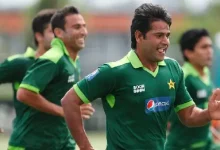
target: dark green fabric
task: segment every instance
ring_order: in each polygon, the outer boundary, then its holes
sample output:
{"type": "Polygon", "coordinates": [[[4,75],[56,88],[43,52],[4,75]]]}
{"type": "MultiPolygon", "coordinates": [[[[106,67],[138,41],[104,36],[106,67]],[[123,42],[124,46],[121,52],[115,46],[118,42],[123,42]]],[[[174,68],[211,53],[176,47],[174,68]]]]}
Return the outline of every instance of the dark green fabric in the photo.
{"type": "Polygon", "coordinates": [[[192,100],[185,88],[184,82],[183,73],[177,62],[171,59],[167,58],[162,62],[158,64],[159,69],[153,73],[143,67],[135,53],[132,51],[120,61],[103,65],[97,70],[92,73],[76,84],[74,88],[79,97],[85,102],[88,100],[92,101],[100,97],[102,101],[107,121],[107,150],[163,150],[166,137],[166,126],[168,118],[172,109],[181,106],[181,109],[186,108],[185,104],[193,105],[192,100]],[[167,84],[172,82],[175,86],[171,87],[167,84]]]}
{"type": "MultiPolygon", "coordinates": [[[[38,92],[45,98],[54,104],[61,105],[60,101],[67,91],[72,87],[75,82],[79,80],[79,69],[78,62],[73,62],[70,57],[62,41],[58,39],[54,39],[52,42],[52,48],[48,51],[42,56],[31,66],[21,84],[20,83],[20,88],[24,88],[29,90],[33,92],[38,92]]],[[[19,127],[12,134],[9,144],[13,146],[25,147],[26,149],[43,150],[59,150],[68,149],[64,147],[70,147],[71,150],[75,145],[75,141],[72,139],[66,124],[64,118],[44,113],[37,110],[31,107],[28,107],[23,115],[22,119],[19,123],[19,127]]]]}

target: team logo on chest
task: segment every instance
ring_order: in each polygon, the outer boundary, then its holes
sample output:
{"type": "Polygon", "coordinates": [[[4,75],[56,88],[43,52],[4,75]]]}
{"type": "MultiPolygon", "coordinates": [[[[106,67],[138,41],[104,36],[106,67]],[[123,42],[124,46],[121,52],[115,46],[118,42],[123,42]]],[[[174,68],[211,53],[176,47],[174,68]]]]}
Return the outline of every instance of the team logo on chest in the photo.
{"type": "Polygon", "coordinates": [[[175,89],[175,82],[174,82],[170,79],[171,80],[167,83],[169,87],[169,89],[175,89]]]}
{"type": "Polygon", "coordinates": [[[75,75],[74,74],[68,77],[68,83],[74,82],[75,80],[75,75]]]}
{"type": "Polygon", "coordinates": [[[145,85],[143,84],[141,85],[139,85],[133,86],[133,91],[134,93],[138,93],[145,92],[145,85]]]}

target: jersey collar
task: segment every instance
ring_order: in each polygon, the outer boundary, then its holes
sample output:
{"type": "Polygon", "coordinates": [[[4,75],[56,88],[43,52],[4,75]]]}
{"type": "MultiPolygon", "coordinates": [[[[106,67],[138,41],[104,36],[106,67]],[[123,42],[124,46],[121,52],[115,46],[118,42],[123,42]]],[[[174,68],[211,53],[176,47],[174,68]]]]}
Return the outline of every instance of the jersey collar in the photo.
{"type": "MultiPolygon", "coordinates": [[[[185,73],[185,75],[187,75],[200,76],[198,72],[193,66],[191,63],[187,62],[186,61],[183,65],[183,67],[182,67],[185,73]]],[[[209,76],[209,71],[208,67],[204,67],[203,72],[204,70],[205,75],[209,76]]]]}
{"type": "MultiPolygon", "coordinates": [[[[200,78],[199,72],[195,69],[191,63],[187,62],[184,63],[182,68],[183,68],[185,78],[189,75],[196,76],[194,77],[199,77],[200,78]]],[[[210,73],[208,67],[204,67],[204,69],[203,70],[208,79],[209,80],[203,80],[201,77],[201,79],[205,84],[209,85],[210,81],[209,79],[210,77],[210,73]]]]}
{"type": "MultiPolygon", "coordinates": [[[[52,48],[53,46],[57,46],[61,48],[66,55],[70,57],[69,53],[66,48],[62,40],[58,38],[54,38],[51,43],[52,48]]],[[[78,54],[75,61],[79,58],[78,54]]]]}
{"type": "Polygon", "coordinates": [[[27,47],[26,52],[24,54],[25,57],[35,57],[35,53],[36,53],[34,49],[30,47],[27,47]]]}
{"type": "MultiPolygon", "coordinates": [[[[127,55],[128,60],[130,61],[133,67],[133,68],[137,68],[144,67],[140,60],[134,51],[135,50],[130,50],[128,54],[127,55]]],[[[166,66],[166,64],[164,60],[159,62],[158,61],[158,66],[166,66]]]]}

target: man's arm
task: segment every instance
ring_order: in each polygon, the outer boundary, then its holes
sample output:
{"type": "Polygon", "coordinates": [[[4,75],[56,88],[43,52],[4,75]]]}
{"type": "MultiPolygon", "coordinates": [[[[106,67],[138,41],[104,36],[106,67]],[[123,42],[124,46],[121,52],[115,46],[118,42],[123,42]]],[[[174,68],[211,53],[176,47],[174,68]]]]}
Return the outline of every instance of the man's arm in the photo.
{"type": "MultiPolygon", "coordinates": [[[[61,102],[62,106],[64,110],[64,114],[68,127],[78,146],[79,146],[80,150],[93,150],[93,148],[90,143],[84,129],[81,117],[80,115],[80,111],[79,107],[83,105],[82,103],[86,104],[91,102],[98,98],[105,97],[110,93],[114,94],[113,91],[116,85],[116,80],[115,75],[110,66],[105,64],[81,80],[72,87],[66,94],[62,99],[61,102]]],[[[110,106],[114,108],[114,104],[110,106]]]]}
{"type": "Polygon", "coordinates": [[[94,150],[89,141],[84,129],[83,124],[81,117],[80,110],[80,105],[84,104],[83,103],[82,101],[75,92],[73,88],[71,88],[62,99],[61,101],[62,107],[63,107],[66,121],[71,133],[74,138],[80,149],[81,150],[94,150]]]}
{"type": "Polygon", "coordinates": [[[15,81],[17,81],[22,78],[23,72],[24,72],[23,68],[25,68],[24,65],[26,62],[26,58],[24,58],[19,55],[15,55],[10,57],[0,64],[0,83],[11,83],[15,81]]]}
{"type": "MultiPolygon", "coordinates": [[[[17,99],[22,102],[42,112],[50,114],[57,116],[65,117],[64,116],[63,108],[62,107],[51,102],[47,100],[42,96],[39,94],[28,90],[23,88],[19,88],[17,95],[17,99]]],[[[95,110],[94,109],[90,103],[88,104],[84,104],[80,106],[80,108],[81,114],[83,119],[89,119],[93,114],[95,110]]]]}
{"type": "Polygon", "coordinates": [[[179,111],[178,114],[179,118],[183,124],[189,127],[196,127],[203,126],[211,121],[211,119],[209,115],[209,113],[207,109],[204,110],[199,108],[194,105],[189,107],[188,107],[179,111]]]}
{"type": "Polygon", "coordinates": [[[178,112],[178,115],[180,119],[183,124],[189,127],[197,127],[202,126],[208,123],[212,120],[219,120],[220,118],[220,98],[220,89],[216,89],[213,93],[210,99],[209,98],[208,109],[203,110],[199,108],[194,105],[189,107],[187,107],[183,109],[178,112]]]}
{"type": "Polygon", "coordinates": [[[17,99],[22,102],[42,112],[43,112],[54,115],[64,117],[64,115],[62,107],[53,103],[52,103],[44,98],[44,97],[37,93],[35,93],[26,89],[22,88],[19,88],[17,95],[17,99]]]}

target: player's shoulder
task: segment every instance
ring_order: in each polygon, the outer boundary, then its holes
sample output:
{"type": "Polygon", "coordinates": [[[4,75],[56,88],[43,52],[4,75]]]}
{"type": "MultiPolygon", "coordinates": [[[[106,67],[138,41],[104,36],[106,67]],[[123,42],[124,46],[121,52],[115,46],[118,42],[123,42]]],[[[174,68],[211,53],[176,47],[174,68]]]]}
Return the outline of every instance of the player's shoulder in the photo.
{"type": "Polygon", "coordinates": [[[171,68],[176,68],[174,69],[182,70],[182,69],[180,65],[176,59],[168,57],[166,57],[165,56],[164,61],[168,67],[169,66],[171,68]]]}
{"type": "Polygon", "coordinates": [[[21,54],[17,54],[10,56],[6,59],[9,61],[18,60],[16,59],[21,59],[25,58],[25,56],[21,54]]]}
{"type": "Polygon", "coordinates": [[[129,63],[128,59],[125,57],[123,57],[123,58],[117,61],[111,62],[106,63],[100,66],[98,69],[100,72],[105,72],[110,74],[122,71],[125,65],[129,63]]]}
{"type": "Polygon", "coordinates": [[[35,58],[29,57],[27,57],[22,54],[17,54],[15,55],[9,56],[7,59],[7,61],[13,63],[13,62],[16,63],[20,62],[20,63],[24,62],[22,63],[26,63],[33,60],[35,58]]]}
{"type": "Polygon", "coordinates": [[[127,57],[126,56],[121,59],[117,61],[106,63],[106,65],[107,65],[111,68],[116,68],[127,64],[130,63],[127,57]]]}
{"type": "Polygon", "coordinates": [[[175,58],[167,57],[167,55],[164,59],[165,63],[169,65],[177,65],[178,64],[177,60],[173,59],[175,58]]]}
{"type": "Polygon", "coordinates": [[[177,60],[174,59],[169,57],[165,57],[164,61],[166,64],[166,66],[168,66],[170,70],[176,72],[178,74],[182,74],[183,72],[181,67],[177,60]]]}
{"type": "Polygon", "coordinates": [[[50,49],[40,57],[38,58],[43,59],[45,59],[53,62],[56,63],[64,56],[64,54],[63,50],[62,50],[58,47],[54,47],[50,49]]]}
{"type": "Polygon", "coordinates": [[[7,58],[1,63],[1,67],[7,67],[11,66],[12,68],[12,66],[20,68],[24,68],[22,67],[27,68],[25,67],[31,64],[33,64],[34,60],[34,58],[25,57],[21,54],[22,55],[18,54],[16,55],[14,55],[7,58]]]}
{"type": "Polygon", "coordinates": [[[33,48],[29,47],[28,46],[25,52],[26,53],[20,54],[16,54],[8,57],[7,60],[10,61],[18,60],[23,61],[21,60],[26,61],[32,59],[34,59],[35,55],[35,52],[33,48]]]}
{"type": "Polygon", "coordinates": [[[100,73],[105,74],[105,76],[117,76],[123,73],[123,72],[127,72],[128,70],[128,66],[127,66],[129,63],[128,59],[126,58],[128,57],[123,57],[123,58],[117,61],[113,62],[109,62],[102,65],[97,69],[97,72],[100,73]]]}

